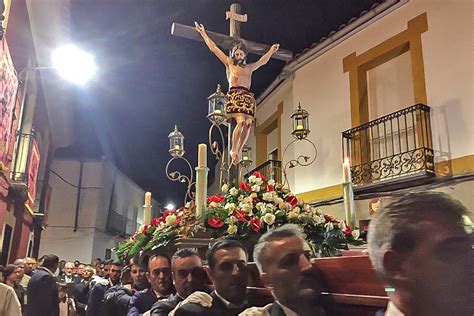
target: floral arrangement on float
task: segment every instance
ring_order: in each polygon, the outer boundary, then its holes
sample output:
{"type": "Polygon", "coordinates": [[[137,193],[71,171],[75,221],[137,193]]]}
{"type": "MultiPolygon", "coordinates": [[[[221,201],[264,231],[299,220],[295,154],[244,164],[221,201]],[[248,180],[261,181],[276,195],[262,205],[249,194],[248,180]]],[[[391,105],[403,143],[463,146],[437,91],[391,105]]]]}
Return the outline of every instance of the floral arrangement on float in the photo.
{"type": "Polygon", "coordinates": [[[261,235],[267,231],[287,223],[291,223],[299,225],[305,233],[308,243],[312,248],[315,254],[321,256],[339,256],[342,250],[348,249],[348,244],[359,245],[364,241],[358,240],[359,230],[353,230],[342,221],[324,214],[319,210],[300,200],[288,189],[273,180],[268,180],[256,171],[243,182],[236,181],[224,184],[222,188],[222,194],[208,197],[206,214],[204,220],[204,225],[199,225],[199,219],[195,215],[194,204],[190,203],[175,211],[167,211],[159,218],[152,219],[149,225],[142,226],[138,231],[116,249],[117,256],[121,259],[129,258],[141,253],[167,246],[176,239],[192,237],[199,230],[208,232],[212,238],[227,238],[238,239],[251,244],[256,242],[261,235]]]}

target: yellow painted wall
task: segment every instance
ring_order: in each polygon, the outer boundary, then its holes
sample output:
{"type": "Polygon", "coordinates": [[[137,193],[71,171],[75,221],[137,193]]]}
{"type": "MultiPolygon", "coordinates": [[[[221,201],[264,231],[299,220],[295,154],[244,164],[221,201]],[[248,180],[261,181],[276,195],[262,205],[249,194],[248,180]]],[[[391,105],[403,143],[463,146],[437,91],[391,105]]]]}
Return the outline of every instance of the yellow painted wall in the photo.
{"type": "MultiPolygon", "coordinates": [[[[294,76],[278,91],[274,93],[260,105],[257,115],[257,122],[271,115],[274,108],[283,101],[284,106],[283,113],[282,144],[283,149],[292,139],[289,117],[298,101],[310,114],[311,133],[309,137],[318,146],[319,156],[315,163],[309,167],[292,169],[289,173],[291,188],[295,193],[301,193],[334,187],[342,182],[342,164],[341,132],[351,128],[349,81],[348,73],[344,73],[342,67],[343,58],[355,52],[359,55],[406,29],[408,21],[426,12],[428,20],[428,31],[422,34],[423,54],[428,104],[432,109],[431,117],[434,149],[446,153],[443,157],[436,157],[437,161],[472,156],[474,152],[474,64],[473,59],[474,1],[438,1],[412,0],[354,35],[295,72],[294,76]]],[[[384,109],[384,102],[379,102],[376,109],[379,116],[393,111],[394,105],[389,103],[384,109]]],[[[291,157],[308,150],[308,146],[302,145],[289,152],[291,157]]],[[[474,166],[467,166],[464,171],[474,170],[474,166]]],[[[410,104],[401,103],[400,109],[410,104]]],[[[411,97],[403,96],[404,100],[411,97]]]]}

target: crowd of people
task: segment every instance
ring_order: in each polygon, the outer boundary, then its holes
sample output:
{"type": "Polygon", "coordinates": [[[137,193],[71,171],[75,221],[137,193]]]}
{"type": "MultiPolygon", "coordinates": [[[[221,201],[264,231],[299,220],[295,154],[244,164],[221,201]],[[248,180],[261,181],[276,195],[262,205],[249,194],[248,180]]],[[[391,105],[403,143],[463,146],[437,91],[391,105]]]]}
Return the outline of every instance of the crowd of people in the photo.
{"type": "MultiPolygon", "coordinates": [[[[250,306],[247,296],[249,273],[247,248],[235,240],[219,240],[211,245],[206,255],[207,267],[194,249],[180,249],[170,258],[164,254],[156,254],[145,261],[132,260],[127,263],[95,260],[90,264],[60,261],[56,255],[47,255],[41,258],[38,267],[35,258],[20,259],[3,268],[3,283],[0,288],[0,295],[3,299],[0,315],[53,315],[117,316],[154,315],[233,315],[256,316],[333,315],[332,302],[323,295],[324,283],[300,228],[296,225],[286,224],[263,235],[254,247],[253,255],[262,281],[272,293],[274,302],[265,306],[250,306]]],[[[368,238],[368,250],[373,267],[385,285],[389,301],[386,310],[379,311],[377,315],[473,315],[473,274],[472,223],[465,223],[466,208],[457,201],[442,193],[414,193],[390,199],[373,218],[370,224],[368,238]]]]}

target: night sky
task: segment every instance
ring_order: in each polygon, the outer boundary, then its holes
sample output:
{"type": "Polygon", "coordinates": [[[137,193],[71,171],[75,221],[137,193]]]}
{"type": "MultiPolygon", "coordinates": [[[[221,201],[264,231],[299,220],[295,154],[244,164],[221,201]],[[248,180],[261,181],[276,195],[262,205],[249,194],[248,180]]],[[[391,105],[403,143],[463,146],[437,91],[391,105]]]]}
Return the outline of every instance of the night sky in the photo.
{"type": "MultiPolygon", "coordinates": [[[[168,153],[168,136],[176,123],[185,137],[186,156],[194,166],[197,160],[197,143],[207,143],[209,123],[207,119],[207,97],[214,92],[218,82],[227,90],[224,66],[208,49],[204,43],[172,36],[170,32],[173,21],[192,26],[195,20],[204,24],[207,30],[228,34],[229,22],[225,20],[225,14],[231,3],[240,2],[243,13],[248,14],[248,22],[242,25],[241,32],[244,39],[266,44],[280,43],[280,47],[299,53],[365,10],[369,10],[376,1],[372,0],[253,0],[239,1],[209,0],[85,0],[71,2],[72,40],[95,55],[99,70],[94,80],[85,87],[74,91],[79,130],[78,145],[86,156],[104,155],[115,162],[118,168],[143,188],[153,192],[153,197],[164,204],[171,202],[179,205],[183,198],[185,189],[183,185],[169,181],[165,175],[165,166],[170,157],[168,153]]],[[[268,64],[257,71],[252,78],[252,89],[258,96],[280,72],[286,62],[272,59],[268,64]]],[[[208,166],[215,165],[208,151],[208,166]]],[[[255,61],[259,56],[249,55],[249,62],[255,61]]]]}

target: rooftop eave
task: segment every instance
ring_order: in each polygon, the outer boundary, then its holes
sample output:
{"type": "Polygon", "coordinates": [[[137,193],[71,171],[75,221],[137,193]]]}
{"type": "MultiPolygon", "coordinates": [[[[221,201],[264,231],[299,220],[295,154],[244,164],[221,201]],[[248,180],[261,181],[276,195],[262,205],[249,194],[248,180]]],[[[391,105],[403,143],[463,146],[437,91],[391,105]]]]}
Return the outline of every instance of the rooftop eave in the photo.
{"type": "Polygon", "coordinates": [[[263,92],[257,99],[257,104],[261,104],[275,92],[280,86],[281,88],[283,82],[293,77],[294,72],[320,56],[326,52],[360,31],[408,2],[410,0],[386,0],[364,13],[358,18],[354,18],[346,25],[341,25],[338,31],[333,31],[326,38],[322,38],[318,44],[313,44],[311,48],[303,51],[303,53],[295,55],[295,58],[284,67],[281,72],[263,92]]]}

